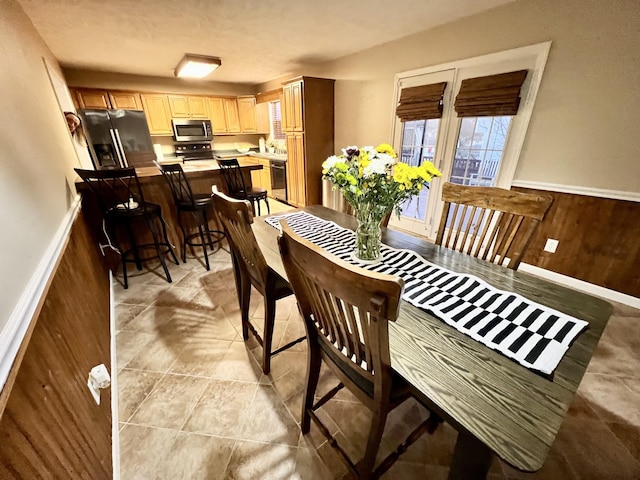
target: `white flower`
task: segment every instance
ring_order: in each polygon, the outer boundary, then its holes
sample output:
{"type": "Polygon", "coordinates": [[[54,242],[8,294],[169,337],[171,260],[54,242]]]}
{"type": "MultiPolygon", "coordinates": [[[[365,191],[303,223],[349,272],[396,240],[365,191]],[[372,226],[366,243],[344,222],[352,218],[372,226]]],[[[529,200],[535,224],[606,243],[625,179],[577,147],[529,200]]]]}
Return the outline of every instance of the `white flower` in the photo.
{"type": "MultiPolygon", "coordinates": [[[[363,170],[363,177],[368,177],[374,174],[381,174],[383,175],[387,173],[389,164],[388,159],[383,158],[379,157],[374,157],[370,162],[363,170]]],[[[385,157],[389,157],[388,155],[384,155],[385,157]]]]}
{"type": "Polygon", "coordinates": [[[334,155],[329,157],[328,157],[322,165],[322,169],[325,170],[330,170],[337,163],[343,161],[340,157],[334,155]]]}

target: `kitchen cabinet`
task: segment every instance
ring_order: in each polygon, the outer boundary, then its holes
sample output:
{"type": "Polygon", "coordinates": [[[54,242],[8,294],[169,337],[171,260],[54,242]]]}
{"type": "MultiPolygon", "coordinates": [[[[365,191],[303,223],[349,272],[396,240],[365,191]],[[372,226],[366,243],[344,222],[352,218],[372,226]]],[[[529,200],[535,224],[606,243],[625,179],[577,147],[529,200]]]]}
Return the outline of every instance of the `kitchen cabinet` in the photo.
{"type": "Polygon", "coordinates": [[[258,170],[251,171],[252,181],[252,185],[255,186],[265,188],[269,197],[272,197],[271,180],[270,163],[269,159],[265,158],[256,157],[252,157],[258,164],[262,166],[262,169],[258,170]]]}
{"type": "Polygon", "coordinates": [[[334,153],[334,80],[310,77],[299,77],[283,84],[283,112],[285,112],[282,125],[286,125],[288,202],[298,207],[322,203],[322,163],[334,153]]]}
{"type": "Polygon", "coordinates": [[[241,129],[237,101],[235,97],[208,97],[208,115],[212,122],[213,134],[227,134],[240,133],[241,129]]]}
{"type": "Polygon", "coordinates": [[[208,118],[207,107],[207,101],[206,97],[189,96],[179,95],[168,95],[169,108],[171,113],[171,116],[177,118],[208,118]]]}
{"type": "Polygon", "coordinates": [[[141,94],[141,100],[149,129],[151,135],[172,135],[173,133],[172,129],[171,116],[167,95],[159,94],[141,94]]]}
{"type": "Polygon", "coordinates": [[[283,86],[283,99],[284,103],[283,114],[283,130],[286,132],[300,132],[304,131],[303,118],[304,101],[303,96],[303,80],[297,80],[283,86]]]}
{"type": "Polygon", "coordinates": [[[269,102],[263,102],[256,105],[257,129],[257,133],[268,135],[270,134],[269,104],[269,102]]]}
{"type": "Polygon", "coordinates": [[[256,100],[254,96],[242,96],[237,98],[237,102],[239,119],[240,129],[242,133],[258,133],[256,113],[256,100]]]}
{"type": "Polygon", "coordinates": [[[90,89],[79,88],[70,90],[74,99],[74,103],[78,108],[87,109],[114,109],[143,110],[140,94],[136,92],[120,91],[111,91],[100,89],[90,89]]]}

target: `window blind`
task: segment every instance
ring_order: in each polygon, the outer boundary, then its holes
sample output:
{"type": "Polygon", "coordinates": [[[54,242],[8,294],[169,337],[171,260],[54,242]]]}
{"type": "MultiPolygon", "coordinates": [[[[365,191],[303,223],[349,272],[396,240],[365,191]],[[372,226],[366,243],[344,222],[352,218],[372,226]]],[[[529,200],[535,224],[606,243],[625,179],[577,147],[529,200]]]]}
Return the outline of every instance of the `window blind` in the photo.
{"type": "Polygon", "coordinates": [[[442,102],[444,91],[446,86],[446,82],[443,82],[434,84],[403,88],[401,92],[399,104],[396,111],[397,116],[404,122],[406,121],[441,118],[443,105],[442,102]]]}
{"type": "Polygon", "coordinates": [[[459,117],[517,115],[520,99],[520,90],[527,74],[527,69],[506,73],[462,80],[460,91],[456,97],[454,107],[459,117]]]}

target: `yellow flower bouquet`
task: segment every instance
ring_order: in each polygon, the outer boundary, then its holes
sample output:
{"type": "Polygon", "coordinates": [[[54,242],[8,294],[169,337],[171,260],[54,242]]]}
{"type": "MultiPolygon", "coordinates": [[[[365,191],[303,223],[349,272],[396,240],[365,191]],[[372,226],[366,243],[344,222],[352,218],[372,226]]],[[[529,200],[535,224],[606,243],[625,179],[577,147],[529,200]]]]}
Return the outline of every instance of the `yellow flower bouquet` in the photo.
{"type": "Polygon", "coordinates": [[[356,255],[360,260],[373,261],[378,260],[380,253],[380,221],[394,208],[399,216],[401,203],[417,194],[430,183],[434,176],[441,176],[441,172],[432,163],[428,161],[417,167],[398,161],[396,151],[388,144],[381,144],[376,147],[368,146],[362,147],[352,146],[342,149],[342,155],[329,157],[323,164],[323,178],[332,182],[335,189],[339,189],[349,204],[353,207],[359,226],[356,232],[356,255]]]}

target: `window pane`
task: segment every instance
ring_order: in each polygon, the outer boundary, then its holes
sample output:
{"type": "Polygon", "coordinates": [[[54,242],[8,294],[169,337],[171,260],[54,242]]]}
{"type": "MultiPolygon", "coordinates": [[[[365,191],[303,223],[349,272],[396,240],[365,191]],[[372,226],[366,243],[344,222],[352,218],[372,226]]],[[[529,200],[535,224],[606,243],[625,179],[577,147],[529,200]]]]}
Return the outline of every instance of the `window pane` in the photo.
{"type": "MultiPolygon", "coordinates": [[[[401,161],[413,166],[419,166],[425,161],[433,161],[435,156],[435,152],[440,119],[431,119],[427,120],[422,120],[408,121],[403,123],[402,143],[400,157],[401,161]]],[[[424,221],[426,215],[428,196],[428,189],[423,189],[420,194],[404,202],[401,207],[403,216],[424,221]]]]}
{"type": "Polygon", "coordinates": [[[282,140],[286,139],[285,133],[282,130],[281,108],[280,101],[276,101],[274,102],[269,102],[270,119],[271,133],[272,138],[282,140]]]}
{"type": "Polygon", "coordinates": [[[450,182],[463,185],[486,186],[494,186],[497,177],[512,116],[501,116],[499,117],[465,117],[461,119],[460,129],[450,182]]]}

